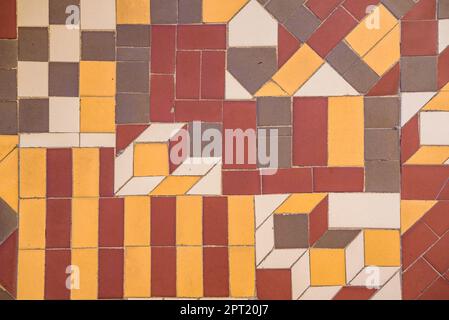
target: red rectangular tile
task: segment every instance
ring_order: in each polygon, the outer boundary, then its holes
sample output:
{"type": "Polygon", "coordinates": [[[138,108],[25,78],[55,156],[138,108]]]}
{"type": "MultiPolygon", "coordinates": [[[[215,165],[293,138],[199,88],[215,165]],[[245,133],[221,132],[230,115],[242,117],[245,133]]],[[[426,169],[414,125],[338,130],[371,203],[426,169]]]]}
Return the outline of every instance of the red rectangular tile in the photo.
{"type": "Polygon", "coordinates": [[[99,247],[123,247],[124,237],[124,199],[120,198],[101,198],[99,201],[99,247]]]}
{"type": "Polygon", "coordinates": [[[71,244],[71,199],[47,199],[46,226],[46,248],[70,248],[71,244]]]}
{"type": "Polygon", "coordinates": [[[438,88],[440,89],[446,85],[449,81],[449,47],[448,47],[439,55],[438,60],[438,88]]]}
{"type": "Polygon", "coordinates": [[[228,252],[228,248],[224,247],[205,247],[203,250],[203,275],[204,295],[207,297],[229,297],[229,271],[228,252]]]}
{"type": "Polygon", "coordinates": [[[438,22],[434,20],[432,21],[402,21],[401,26],[401,54],[404,56],[428,56],[437,54],[438,40],[438,22]]]}
{"type": "Polygon", "coordinates": [[[326,166],[328,154],[327,149],[327,143],[328,109],[327,111],[328,102],[327,98],[295,98],[293,108],[293,164],[299,166],[326,166]]]}
{"type": "Polygon", "coordinates": [[[260,175],[258,170],[238,170],[234,171],[226,170],[222,170],[222,179],[223,195],[255,195],[261,193],[261,188],[260,175]]]}
{"type": "Polygon", "coordinates": [[[100,197],[108,197],[113,196],[114,192],[114,159],[115,161],[114,152],[114,148],[100,148],[100,191],[100,197]]]}
{"type": "Polygon", "coordinates": [[[307,193],[312,192],[313,187],[312,182],[312,168],[292,168],[290,169],[278,169],[276,173],[272,175],[262,175],[262,193],[265,194],[294,193],[307,193]]]}
{"type": "Polygon", "coordinates": [[[185,50],[210,49],[226,49],[226,25],[178,25],[177,41],[177,45],[178,49],[185,50]]]}
{"type": "Polygon", "coordinates": [[[173,111],[174,103],[174,76],[170,75],[152,75],[150,83],[150,118],[152,122],[174,122],[174,115],[173,111]]]}
{"type": "Polygon", "coordinates": [[[222,122],[222,116],[223,102],[220,100],[203,100],[199,101],[191,100],[179,100],[175,102],[175,118],[177,122],[189,122],[193,121],[214,122],[222,122]]]}
{"type": "Polygon", "coordinates": [[[203,197],[203,241],[204,245],[228,245],[228,208],[227,197],[203,197]]]}
{"type": "Polygon", "coordinates": [[[18,256],[18,230],[15,230],[0,246],[0,261],[2,261],[2,266],[0,269],[0,282],[5,289],[14,297],[16,297],[17,270],[18,256]]]}
{"type": "Polygon", "coordinates": [[[16,0],[2,0],[0,3],[0,39],[13,39],[17,38],[16,19],[16,0]]]}
{"type": "Polygon", "coordinates": [[[403,270],[407,270],[408,267],[412,264],[438,240],[436,236],[426,224],[420,221],[410,228],[402,237],[402,258],[403,270]]]}
{"type": "Polygon", "coordinates": [[[403,166],[402,171],[402,199],[419,200],[435,200],[449,178],[449,166],[403,166]]]}
{"type": "Polygon", "coordinates": [[[292,290],[291,271],[288,269],[256,269],[256,276],[257,298],[261,300],[292,300],[292,290]]]}
{"type": "Polygon", "coordinates": [[[47,197],[72,197],[72,149],[47,149],[47,197]]]}
{"type": "Polygon", "coordinates": [[[315,32],[311,37],[308,42],[308,43],[323,59],[353,28],[357,25],[357,21],[344,9],[341,7],[332,13],[332,14],[315,32]]]}
{"type": "Polygon", "coordinates": [[[344,7],[355,17],[360,21],[361,20],[367,15],[367,14],[371,12],[367,10],[369,6],[374,6],[378,4],[379,4],[380,0],[346,0],[343,4],[344,7]]]}
{"type": "Polygon", "coordinates": [[[176,197],[151,197],[151,244],[154,246],[170,246],[176,244],[176,197]]]}
{"type": "Polygon", "coordinates": [[[151,256],[151,295],[154,297],[176,297],[176,247],[152,247],[151,256]]]}
{"type": "Polygon", "coordinates": [[[66,286],[66,282],[70,274],[66,273],[67,269],[71,264],[71,250],[46,250],[45,255],[45,290],[44,295],[45,299],[52,300],[66,300],[70,299],[70,290],[66,286]]]}
{"type": "Polygon", "coordinates": [[[438,275],[435,271],[424,259],[420,258],[417,262],[410,267],[407,271],[402,274],[402,280],[403,300],[413,300],[419,297],[421,294],[438,276],[438,275]]]}
{"type": "Polygon", "coordinates": [[[328,229],[328,215],[329,205],[328,196],[315,207],[309,215],[309,245],[312,247],[321,237],[328,229]]]}
{"type": "Polygon", "coordinates": [[[308,1],[307,1],[306,5],[316,16],[322,20],[326,19],[339,4],[345,0],[310,0],[308,1]]]}
{"type": "Polygon", "coordinates": [[[364,192],[364,168],[313,168],[314,184],[314,192],[364,192]]]}
{"type": "Polygon", "coordinates": [[[224,99],[225,89],[225,66],[226,56],[225,51],[202,51],[201,74],[201,99],[224,99]]]}
{"type": "Polygon", "coordinates": [[[123,298],[124,270],[124,254],[123,249],[99,249],[98,283],[98,299],[119,299],[123,298]]]}
{"type": "Polygon", "coordinates": [[[168,25],[153,25],[151,29],[151,72],[158,74],[174,74],[175,70],[175,60],[176,38],[176,27],[168,25]]]}
{"type": "Polygon", "coordinates": [[[177,51],[176,68],[176,99],[198,99],[200,95],[200,80],[201,58],[201,53],[198,51],[177,51]]]}

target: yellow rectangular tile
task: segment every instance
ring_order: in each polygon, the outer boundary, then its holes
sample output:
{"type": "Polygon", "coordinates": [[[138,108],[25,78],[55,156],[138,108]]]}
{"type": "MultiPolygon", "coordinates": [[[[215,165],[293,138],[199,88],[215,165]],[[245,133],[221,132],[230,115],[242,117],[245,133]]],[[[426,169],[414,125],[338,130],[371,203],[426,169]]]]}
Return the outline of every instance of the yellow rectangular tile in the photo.
{"type": "Polygon", "coordinates": [[[254,201],[253,196],[230,196],[228,199],[228,238],[229,245],[254,245],[255,241],[254,201]]]}
{"type": "Polygon", "coordinates": [[[177,245],[202,245],[202,196],[178,196],[176,201],[176,239],[177,245]]]}
{"type": "Polygon", "coordinates": [[[323,193],[310,193],[306,194],[292,194],[276,209],[275,213],[286,214],[292,214],[296,213],[303,214],[307,214],[312,212],[318,204],[326,198],[327,194],[323,193]]]}
{"type": "Polygon", "coordinates": [[[44,249],[46,240],[45,236],[46,228],[46,200],[42,199],[29,199],[20,201],[19,226],[19,249],[44,249]]]}
{"type": "Polygon", "coordinates": [[[98,199],[92,198],[73,198],[72,203],[72,248],[93,248],[98,247],[99,206],[98,199]]]}
{"type": "Polygon", "coordinates": [[[203,251],[202,247],[177,247],[177,296],[187,298],[203,297],[203,251]]]}
{"type": "Polygon", "coordinates": [[[80,128],[81,132],[86,133],[115,133],[115,98],[104,98],[106,97],[94,98],[90,97],[88,98],[81,98],[80,107],[80,128]]]}
{"type": "Polygon", "coordinates": [[[255,296],[255,252],[254,247],[229,247],[229,259],[230,295],[231,297],[246,298],[255,296]]]}
{"type": "Polygon", "coordinates": [[[183,195],[189,191],[195,184],[195,183],[199,181],[200,177],[192,176],[168,176],[149,194],[154,195],[183,195]]]}
{"type": "Polygon", "coordinates": [[[95,148],[73,148],[73,197],[99,197],[99,175],[100,177],[99,149],[95,148]]]}
{"type": "Polygon", "coordinates": [[[235,14],[245,5],[250,1],[248,0],[225,0],[227,1],[219,0],[203,0],[203,21],[207,23],[221,23],[230,21],[235,14]]]}
{"type": "Polygon", "coordinates": [[[364,112],[363,97],[329,97],[328,120],[328,165],[338,167],[364,167],[364,112]]]}
{"type": "MultiPolygon", "coordinates": [[[[78,290],[77,288],[72,288],[71,293],[71,299],[76,300],[93,300],[98,298],[98,249],[94,248],[89,249],[72,249],[71,256],[71,260],[72,266],[78,267],[79,272],[78,276],[79,284],[78,290]]],[[[76,270],[73,274],[72,275],[76,274],[76,270]]]]}
{"type": "Polygon", "coordinates": [[[134,176],[165,176],[169,174],[169,154],[168,145],[164,143],[137,143],[134,148],[134,176]]]}
{"type": "Polygon", "coordinates": [[[286,91],[289,95],[293,95],[315,72],[323,63],[322,58],[306,44],[304,44],[281,68],[273,77],[273,80],[286,91]]]}
{"type": "Polygon", "coordinates": [[[149,246],[145,247],[129,247],[125,248],[125,260],[124,283],[124,296],[128,298],[145,298],[150,297],[151,271],[151,250],[149,246]]]}
{"type": "Polygon", "coordinates": [[[150,0],[116,0],[117,20],[117,24],[150,24],[150,0]]]}
{"type": "Polygon", "coordinates": [[[40,148],[20,148],[20,198],[44,198],[46,195],[46,149],[40,148]]]}
{"type": "Polygon", "coordinates": [[[311,284],[311,286],[337,286],[346,284],[345,257],[345,253],[344,249],[323,249],[311,248],[310,253],[311,284]]]}
{"type": "Polygon", "coordinates": [[[150,246],[150,197],[144,196],[135,197],[125,197],[125,233],[124,235],[125,239],[125,246],[150,246]]]}
{"type": "Polygon", "coordinates": [[[111,97],[115,95],[116,64],[115,62],[93,61],[80,61],[80,96],[102,97],[105,96],[111,97]]]}
{"type": "Polygon", "coordinates": [[[364,230],[365,252],[365,265],[370,266],[401,266],[401,261],[400,234],[399,230],[364,230]]]}
{"type": "Polygon", "coordinates": [[[17,300],[40,300],[44,299],[45,275],[45,250],[19,250],[18,257],[17,293],[17,300]]]}

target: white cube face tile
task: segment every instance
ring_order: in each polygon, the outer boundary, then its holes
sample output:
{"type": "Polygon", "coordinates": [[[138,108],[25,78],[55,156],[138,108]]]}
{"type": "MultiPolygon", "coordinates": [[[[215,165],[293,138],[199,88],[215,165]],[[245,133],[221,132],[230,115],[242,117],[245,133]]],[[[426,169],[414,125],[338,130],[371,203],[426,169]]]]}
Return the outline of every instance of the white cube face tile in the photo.
{"type": "Polygon", "coordinates": [[[22,62],[18,61],[18,97],[48,97],[48,72],[49,67],[47,62],[22,62]]]}
{"type": "Polygon", "coordinates": [[[49,126],[50,132],[79,132],[80,112],[80,105],[79,98],[57,97],[51,97],[49,100],[49,126]]]}
{"type": "Polygon", "coordinates": [[[80,33],[79,29],[68,28],[64,25],[51,25],[50,28],[50,61],[55,62],[79,62],[80,58],[80,33]]]}
{"type": "Polygon", "coordinates": [[[116,17],[115,0],[81,0],[81,28],[84,30],[115,30],[116,24],[116,17]]]}
{"type": "Polygon", "coordinates": [[[49,26],[49,0],[17,0],[17,23],[19,27],[26,27],[49,26]]]}

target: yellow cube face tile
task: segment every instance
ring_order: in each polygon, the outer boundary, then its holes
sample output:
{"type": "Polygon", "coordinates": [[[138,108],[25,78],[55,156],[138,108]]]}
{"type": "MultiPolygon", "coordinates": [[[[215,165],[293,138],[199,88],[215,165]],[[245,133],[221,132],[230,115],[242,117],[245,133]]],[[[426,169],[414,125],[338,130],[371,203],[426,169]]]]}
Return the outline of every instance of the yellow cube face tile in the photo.
{"type": "Polygon", "coordinates": [[[115,95],[116,64],[114,62],[80,61],[80,96],[101,97],[111,97],[115,95]]]}
{"type": "Polygon", "coordinates": [[[46,225],[46,200],[42,199],[29,199],[20,201],[19,226],[19,249],[44,249],[46,237],[45,235],[46,225]]]}
{"type": "Polygon", "coordinates": [[[248,0],[229,0],[225,1],[219,0],[203,0],[203,21],[207,23],[218,23],[227,22],[244,6],[250,1],[248,0]]]}
{"type": "Polygon", "coordinates": [[[441,165],[445,163],[449,158],[449,146],[421,146],[419,150],[405,163],[408,165],[441,165]]]}
{"type": "Polygon", "coordinates": [[[281,206],[276,209],[275,213],[286,214],[293,214],[297,213],[302,214],[306,214],[311,213],[316,206],[322,201],[326,198],[327,194],[321,193],[311,193],[309,194],[293,194],[284,201],[281,206]]]}
{"type": "Polygon", "coordinates": [[[192,176],[168,176],[149,194],[154,195],[171,195],[173,196],[178,195],[184,195],[199,181],[200,177],[192,176]]]}
{"type": "Polygon", "coordinates": [[[401,262],[400,255],[400,232],[397,230],[365,230],[364,234],[365,244],[365,264],[368,266],[400,266],[401,262]]]}
{"type": "Polygon", "coordinates": [[[86,133],[111,133],[115,132],[115,98],[81,98],[81,113],[80,126],[81,132],[86,133]]]}
{"type": "Polygon", "coordinates": [[[194,298],[203,296],[203,251],[202,247],[177,247],[177,296],[179,297],[194,298]]]}
{"type": "Polygon", "coordinates": [[[255,233],[254,208],[254,198],[251,196],[232,196],[228,198],[228,226],[229,240],[228,238],[229,245],[254,245],[255,239],[254,235],[255,233]]]}
{"type": "Polygon", "coordinates": [[[117,20],[117,24],[150,24],[150,0],[116,0],[117,20]]]}
{"type": "Polygon", "coordinates": [[[230,296],[236,298],[246,298],[255,296],[255,252],[254,247],[229,247],[229,276],[230,296]]]}
{"type": "Polygon", "coordinates": [[[42,148],[20,148],[20,194],[21,198],[44,198],[46,195],[46,150],[42,148]]]}
{"type": "Polygon", "coordinates": [[[134,176],[167,176],[169,173],[169,154],[168,145],[163,143],[153,143],[149,144],[136,144],[134,148],[134,176]]]}
{"type": "Polygon", "coordinates": [[[18,257],[17,293],[17,299],[22,300],[42,300],[44,297],[45,275],[45,250],[19,250],[18,257]]]}
{"type": "Polygon", "coordinates": [[[16,148],[7,155],[0,163],[0,198],[4,200],[13,210],[18,211],[19,180],[19,152],[17,148],[16,148]]]}
{"type": "Polygon", "coordinates": [[[312,286],[342,286],[346,284],[345,255],[344,249],[317,249],[315,248],[310,250],[310,261],[311,283],[312,286]]]}
{"type": "Polygon", "coordinates": [[[178,196],[176,200],[176,239],[177,245],[202,245],[202,227],[203,223],[202,218],[203,211],[202,204],[202,196],[178,196]]]}
{"type": "Polygon", "coordinates": [[[99,149],[95,148],[74,148],[72,152],[73,160],[73,193],[74,197],[98,197],[99,193],[99,149]]]}
{"type": "Polygon", "coordinates": [[[140,197],[126,197],[125,200],[125,246],[150,246],[150,207],[150,198],[146,196],[140,197]]]}
{"type": "Polygon", "coordinates": [[[71,299],[76,300],[89,300],[98,299],[98,249],[94,248],[89,249],[72,249],[71,256],[71,262],[73,266],[77,266],[79,271],[79,288],[71,288],[71,299]]]}
{"type": "Polygon", "coordinates": [[[289,94],[284,91],[278,84],[273,81],[269,81],[261,88],[259,90],[255,95],[257,97],[280,97],[289,96],[289,94]]]}
{"type": "Polygon", "coordinates": [[[72,203],[72,248],[93,248],[98,247],[99,205],[98,199],[90,198],[73,198],[72,203]]]}
{"type": "Polygon", "coordinates": [[[151,250],[149,246],[145,247],[129,247],[125,248],[125,253],[124,296],[128,298],[145,298],[150,297],[151,285],[150,281],[151,275],[151,250]]]}
{"type": "Polygon", "coordinates": [[[0,135],[0,161],[1,161],[15,148],[16,148],[19,142],[18,136],[0,135]]]}
{"type": "Polygon", "coordinates": [[[437,201],[412,200],[411,200],[401,200],[401,234],[403,234],[409,229],[435,205],[437,201]]]}
{"type": "Polygon", "coordinates": [[[445,91],[441,91],[430,100],[422,110],[425,111],[449,111],[449,92],[445,91]]]}

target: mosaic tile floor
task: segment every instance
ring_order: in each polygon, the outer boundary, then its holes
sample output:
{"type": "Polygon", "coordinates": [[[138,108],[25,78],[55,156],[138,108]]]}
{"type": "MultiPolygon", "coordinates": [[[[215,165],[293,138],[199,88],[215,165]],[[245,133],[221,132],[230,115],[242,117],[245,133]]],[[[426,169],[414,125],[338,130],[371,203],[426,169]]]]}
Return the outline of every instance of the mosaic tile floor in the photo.
{"type": "Polygon", "coordinates": [[[57,0],[0,0],[0,298],[35,299],[212,298],[219,297],[271,299],[449,299],[449,0],[57,0]],[[246,141],[225,133],[248,132],[246,141]],[[218,147],[207,153],[211,143],[218,147]]]}

